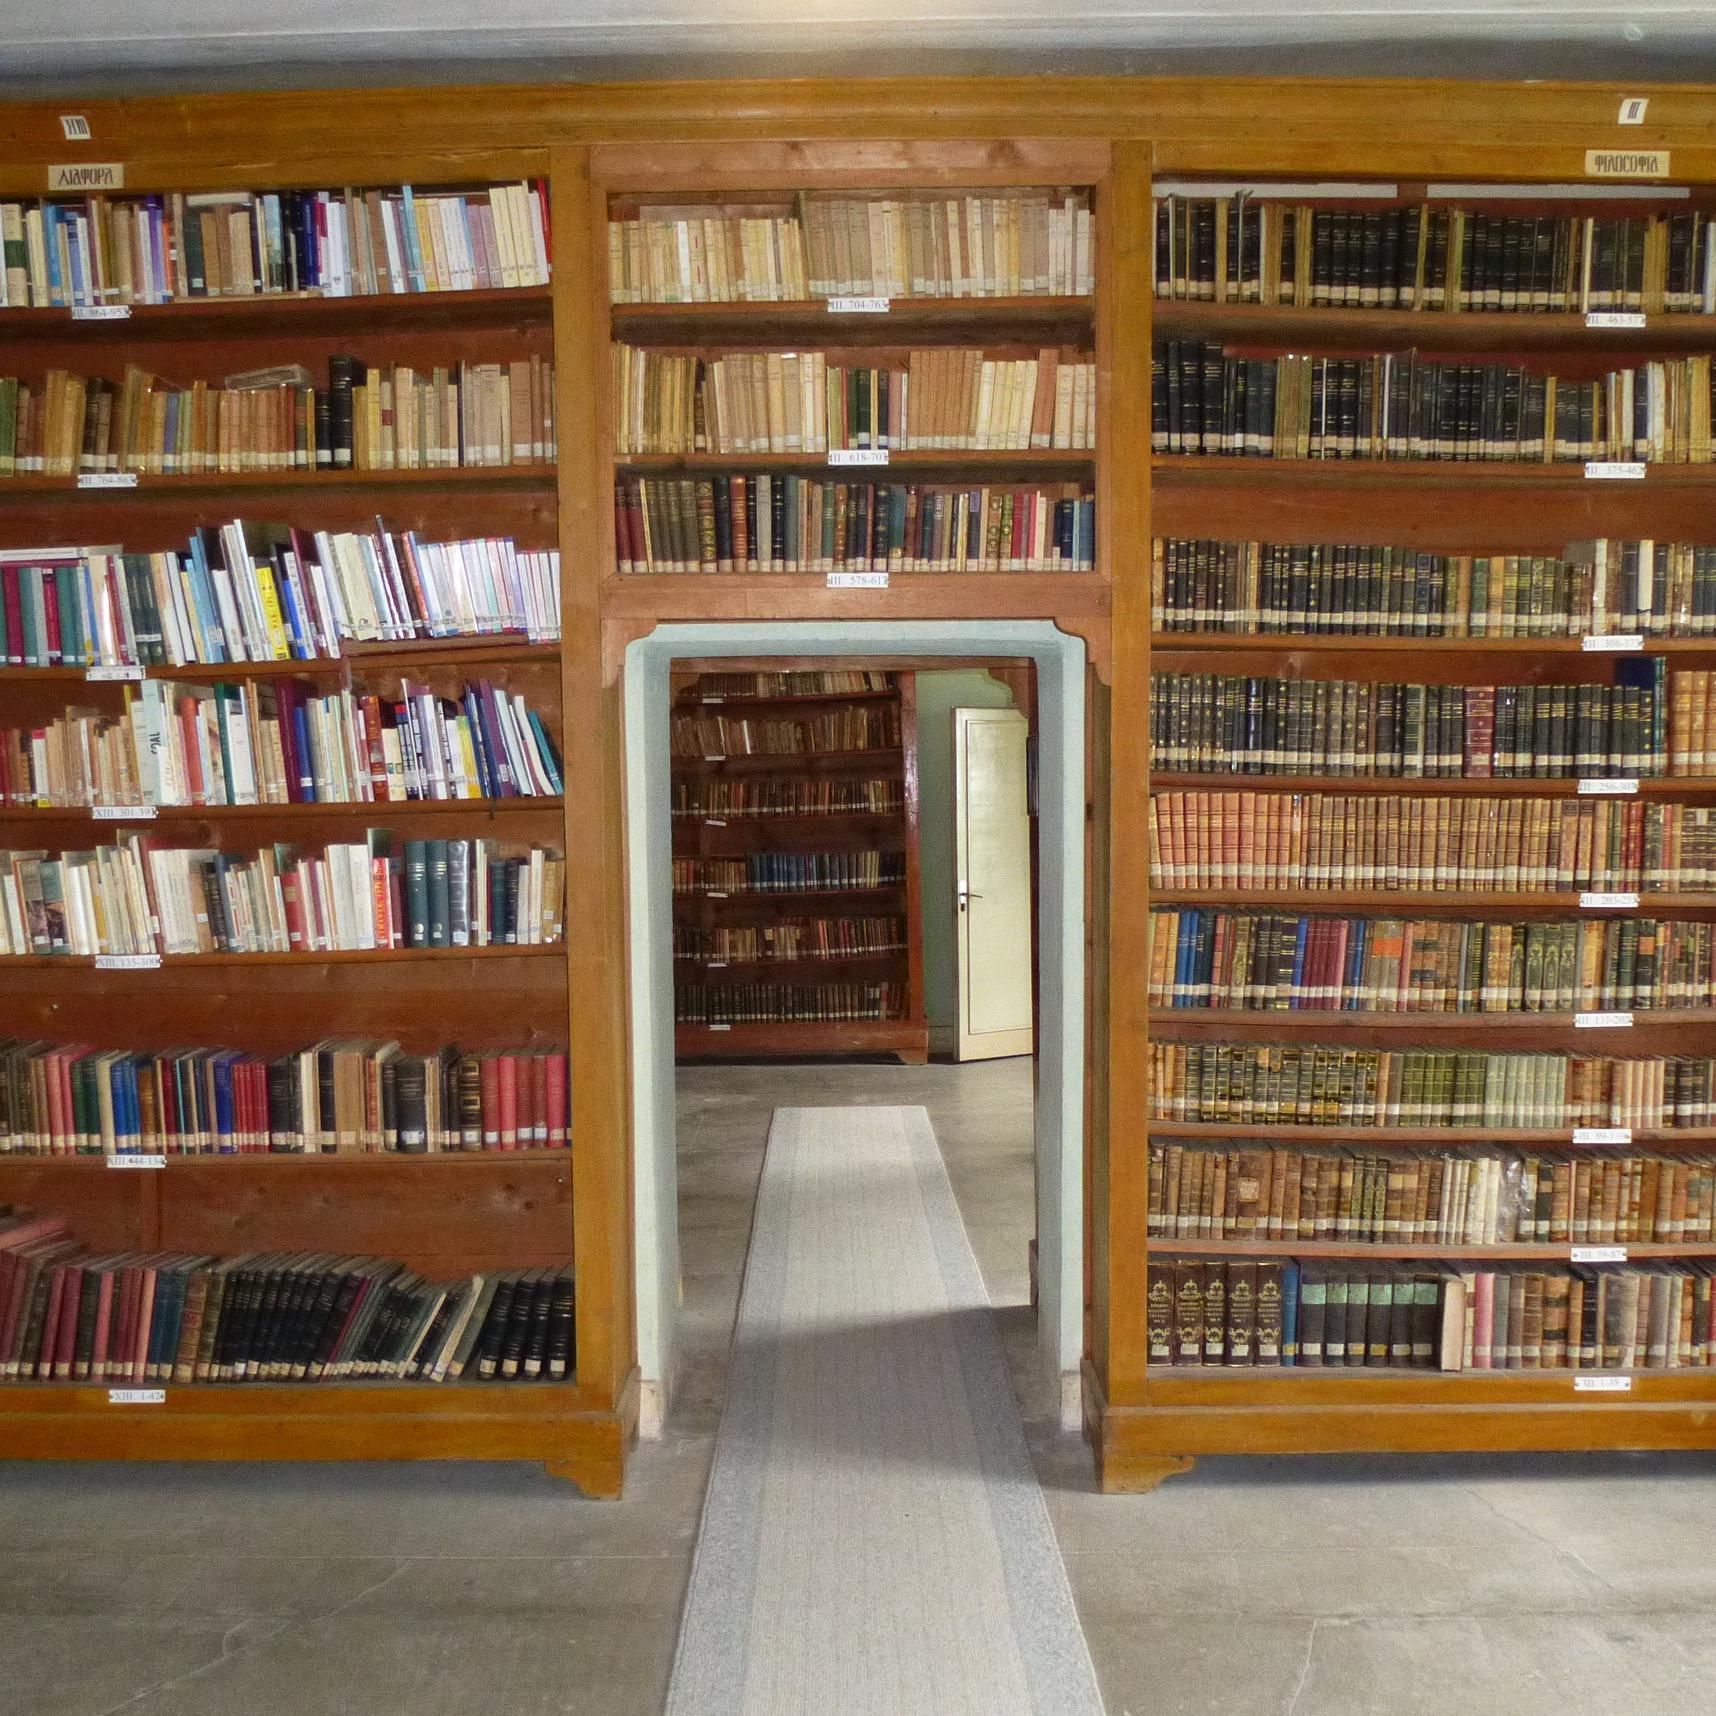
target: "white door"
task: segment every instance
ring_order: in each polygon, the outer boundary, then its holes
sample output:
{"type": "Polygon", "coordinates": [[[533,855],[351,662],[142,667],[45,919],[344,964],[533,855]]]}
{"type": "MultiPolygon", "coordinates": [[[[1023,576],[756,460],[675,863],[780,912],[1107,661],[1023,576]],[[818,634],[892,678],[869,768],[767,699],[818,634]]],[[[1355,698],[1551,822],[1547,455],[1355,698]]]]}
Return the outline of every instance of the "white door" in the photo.
{"type": "Polygon", "coordinates": [[[957,1059],[964,1060],[1029,1054],[1033,1051],[1030,836],[1027,802],[1027,723],[1022,713],[1012,709],[954,708],[956,851],[956,951],[958,983],[957,1059]]]}

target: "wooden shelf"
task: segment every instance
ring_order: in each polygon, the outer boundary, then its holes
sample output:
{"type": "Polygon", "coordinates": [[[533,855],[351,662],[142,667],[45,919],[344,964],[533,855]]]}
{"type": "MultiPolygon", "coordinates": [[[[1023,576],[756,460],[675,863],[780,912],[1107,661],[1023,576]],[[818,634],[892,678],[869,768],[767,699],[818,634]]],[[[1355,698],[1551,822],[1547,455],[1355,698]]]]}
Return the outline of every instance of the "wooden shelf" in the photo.
{"type": "Polygon", "coordinates": [[[927,1025],[904,1020],[880,1021],[813,1021],[736,1023],[726,1027],[679,1023],[675,1029],[676,1053],[682,1058],[735,1058],[853,1054],[895,1054],[907,1060],[920,1062],[927,1058],[928,1038],[927,1025]]]}
{"type": "Polygon", "coordinates": [[[769,709],[835,703],[895,702],[899,694],[892,691],[855,691],[851,692],[828,692],[766,696],[684,696],[674,699],[673,713],[698,713],[709,711],[724,713],[729,710],[769,709]]]}
{"type": "Polygon", "coordinates": [[[44,496],[69,497],[97,505],[131,503],[154,496],[195,497],[233,492],[328,492],[352,490],[396,491],[447,490],[538,490],[551,494],[556,486],[554,464],[518,464],[507,466],[472,466],[422,469],[362,470],[335,469],[157,475],[140,474],[134,487],[80,487],[78,477],[26,475],[0,477],[0,506],[8,499],[31,500],[44,496]]]}
{"type": "MultiPolygon", "coordinates": [[[[1151,770],[1150,790],[1223,789],[1295,793],[1362,794],[1382,793],[1405,796],[1546,797],[1581,797],[1577,778],[1421,777],[1208,773],[1151,770]]],[[[1639,777],[1636,794],[1617,796],[1653,799],[1672,799],[1716,793],[1716,778],[1687,776],[1639,777]]]]}
{"type": "Polygon", "coordinates": [[[1644,478],[1621,481],[1594,481],[1584,476],[1584,459],[1552,462],[1351,458],[1281,458],[1240,455],[1166,453],[1151,456],[1152,485],[1164,487],[1222,481],[1241,473],[1251,483],[1299,488],[1358,486],[1407,494],[1444,487],[1527,492],[1544,490],[1586,493],[1603,491],[1716,490],[1716,464],[1648,464],[1644,478]]]}
{"type": "MultiPolygon", "coordinates": [[[[373,965],[434,962],[449,960],[503,960],[564,958],[564,943],[515,946],[502,945],[330,951],[315,953],[243,953],[171,954],[162,956],[162,968],[295,966],[300,967],[352,964],[373,965]]],[[[84,955],[31,955],[0,958],[0,971],[94,969],[95,957],[84,955]]]]}
{"type": "Polygon", "coordinates": [[[1295,351],[1326,349],[1374,351],[1411,348],[1426,352],[1614,351],[1628,354],[1716,350],[1716,317],[1695,313],[1650,315],[1643,329],[1589,328],[1581,312],[1367,309],[1330,306],[1270,305],[1156,298],[1152,304],[1152,332],[1162,336],[1227,341],[1235,344],[1290,345],[1295,351]]]}
{"type": "Polygon", "coordinates": [[[1476,911],[1486,915],[1550,915],[1603,917],[1716,912],[1716,891],[1701,893],[1641,893],[1636,909],[1581,907],[1578,893],[1535,893],[1492,890],[1442,891],[1347,888],[1311,889],[1192,889],[1151,886],[1151,902],[1160,905],[1234,906],[1258,910],[1325,910],[1339,914],[1402,911],[1439,913],[1476,911]]]}
{"type": "Polygon", "coordinates": [[[675,755],[670,762],[674,773],[705,775],[714,773],[816,775],[858,773],[890,778],[900,775],[904,765],[900,746],[848,751],[829,751],[791,755],[749,754],[698,757],[675,755]]]}
{"type": "Polygon", "coordinates": [[[875,850],[894,852],[905,850],[908,832],[902,811],[821,815],[734,818],[730,820],[675,818],[672,844],[676,855],[718,856],[760,852],[823,850],[875,850]]]}
{"type": "MultiPolygon", "coordinates": [[[[283,1168],[307,1164],[364,1167],[390,1166],[413,1167],[420,1165],[479,1167],[489,1171],[518,1166],[529,1168],[565,1165],[572,1159],[569,1147],[533,1147],[507,1150],[447,1151],[413,1153],[397,1151],[216,1152],[167,1153],[165,1172],[218,1164],[222,1171],[283,1168]]],[[[108,1167],[108,1154],[19,1151],[0,1151],[0,1176],[12,1165],[68,1171],[100,1171],[108,1167]]]]}
{"type": "Polygon", "coordinates": [[[1629,659],[1636,655],[1680,654],[1701,655],[1716,653],[1716,635],[1693,637],[1646,637],[1640,650],[1614,653],[1585,651],[1582,636],[1538,637],[1372,636],[1350,634],[1173,632],[1153,632],[1150,645],[1153,658],[1178,652],[1195,653],[1275,652],[1299,654],[1407,654],[1570,655],[1578,658],[1629,659]]]}
{"type": "Polygon", "coordinates": [[[903,881],[865,888],[786,890],[737,889],[724,892],[676,892],[673,896],[676,909],[684,902],[706,906],[713,909],[764,906],[773,908],[771,915],[799,916],[838,909],[855,902],[855,911],[843,915],[879,915],[903,909],[906,885],[903,881]]]}
{"type": "MultiPolygon", "coordinates": [[[[198,681],[303,676],[344,672],[393,671],[418,672],[439,666],[479,666],[560,662],[561,644],[553,641],[535,642],[513,634],[378,644],[349,643],[342,657],[251,662],[205,663],[147,667],[142,670],[146,679],[198,681]]],[[[60,682],[96,689],[125,683],[120,681],[89,680],[87,668],[71,666],[9,666],[0,666],[0,690],[13,683],[60,682]]]]}
{"type": "Polygon", "coordinates": [[[362,815],[368,820],[415,821],[473,816],[488,818],[552,814],[557,820],[563,816],[564,802],[558,795],[492,799],[444,799],[353,801],[247,805],[159,806],[152,817],[95,820],[89,807],[0,807],[0,821],[16,821],[24,825],[76,823],[94,830],[241,821],[277,822],[318,821],[362,815]]]}
{"type": "MultiPolygon", "coordinates": [[[[693,452],[674,455],[615,455],[614,466],[621,473],[655,474],[732,473],[783,471],[811,473],[850,483],[891,483],[898,472],[961,474],[971,472],[994,480],[1038,476],[1088,475],[1094,470],[1096,453],[1086,449],[892,449],[887,463],[874,465],[835,465],[826,452],[736,453],[693,452]]],[[[708,575],[672,574],[679,577],[708,575]]]]}
{"type": "Polygon", "coordinates": [[[909,950],[903,947],[883,952],[791,959],[770,959],[751,961],[712,962],[696,958],[675,958],[675,982],[706,986],[732,982],[796,982],[864,980],[905,966],[909,960],[909,950]]]}
{"type": "Polygon", "coordinates": [[[810,341],[821,347],[906,344],[925,338],[945,344],[951,335],[968,344],[1027,342],[1077,343],[1091,338],[1095,307],[1092,297],[1034,295],[1007,297],[928,298],[911,296],[891,298],[886,313],[831,312],[825,299],[770,302],[616,304],[609,310],[614,337],[631,344],[705,344],[716,341],[752,344],[784,340],[795,344],[810,341]]]}
{"type": "Polygon", "coordinates": [[[1376,1405],[1422,1404],[1475,1405],[1481,1402],[1536,1402],[1574,1398],[1573,1380],[1582,1376],[1627,1376],[1633,1388],[1617,1398],[1598,1395],[1577,1397],[1579,1409],[1626,1405],[1630,1398],[1716,1401],[1716,1367],[1679,1367],[1669,1370],[1548,1369],[1477,1370],[1449,1372],[1428,1368],[1344,1364],[1242,1367],[1150,1365],[1147,1371],[1152,1398],[1163,1403],[1233,1404],[1272,1397],[1279,1408],[1279,1389],[1301,1387],[1310,1392],[1358,1389],[1376,1405]]]}
{"type": "Polygon", "coordinates": [[[1412,1260],[1536,1261],[1570,1263],[1574,1251],[1586,1246],[1623,1246],[1629,1260],[1716,1257],[1716,1242],[1695,1241],[1677,1242],[1588,1241],[1575,1246],[1563,1242],[1475,1245],[1383,1241],[1374,1243],[1291,1240],[1245,1240],[1150,1237],[1147,1242],[1151,1256],[1214,1256],[1381,1261],[1412,1260]]]}
{"type": "MultiPolygon", "coordinates": [[[[1444,1127],[1422,1126],[1325,1126],[1314,1124],[1250,1124],[1239,1122],[1192,1122],[1151,1117],[1145,1127],[1150,1138],[1195,1141],[1276,1142],[1306,1146],[1321,1144],[1357,1144],[1380,1148],[1415,1148],[1425,1144],[1453,1148],[1473,1144],[1566,1149],[1606,1148],[1573,1144],[1572,1127],[1528,1129],[1478,1126],[1444,1127]]],[[[1716,1145],[1716,1127],[1632,1130],[1634,1147],[1704,1149],[1716,1145]]]]}

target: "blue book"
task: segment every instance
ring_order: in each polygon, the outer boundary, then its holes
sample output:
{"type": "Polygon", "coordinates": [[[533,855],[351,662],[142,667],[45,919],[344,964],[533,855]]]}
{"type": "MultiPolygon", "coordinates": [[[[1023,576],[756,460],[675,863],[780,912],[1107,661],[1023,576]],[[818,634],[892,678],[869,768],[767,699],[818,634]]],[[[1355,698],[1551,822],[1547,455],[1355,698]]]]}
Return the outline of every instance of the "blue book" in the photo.
{"type": "Polygon", "coordinates": [[[1193,946],[1192,928],[1188,921],[1188,913],[1183,909],[1172,917],[1178,933],[1175,971],[1169,1000],[1172,1007],[1190,1005],[1190,971],[1193,946]]]}
{"type": "Polygon", "coordinates": [[[1282,1319],[1281,1364],[1296,1366],[1300,1287],[1300,1265],[1289,1260],[1283,1265],[1282,1280],[1282,1319]]]}
{"type": "Polygon", "coordinates": [[[1303,991],[1303,986],[1309,931],[1309,920],[1301,917],[1296,923],[1295,946],[1291,975],[1291,992],[1287,1003],[1290,1008],[1304,1007],[1307,999],[1303,991]]]}
{"type": "Polygon", "coordinates": [[[528,719],[537,743],[537,752],[554,793],[560,794],[564,791],[558,758],[551,738],[537,713],[533,710],[528,712],[528,719]]]}
{"type": "Polygon", "coordinates": [[[291,711],[299,764],[298,790],[301,796],[299,802],[316,802],[316,786],[312,760],[311,742],[305,702],[298,700],[293,703],[291,711]]]}
{"type": "Polygon", "coordinates": [[[48,277],[49,305],[59,307],[67,306],[66,287],[60,263],[59,228],[65,217],[61,208],[52,202],[43,205],[45,251],[48,277]]]}
{"type": "Polygon", "coordinates": [[[419,292],[426,290],[426,280],[415,220],[413,189],[408,183],[401,187],[403,206],[403,214],[400,224],[403,231],[408,269],[412,290],[419,292]]]}
{"type": "Polygon", "coordinates": [[[200,532],[194,532],[189,543],[188,577],[187,581],[195,612],[194,616],[210,662],[222,663],[230,660],[217,601],[215,597],[203,540],[200,532]]]}

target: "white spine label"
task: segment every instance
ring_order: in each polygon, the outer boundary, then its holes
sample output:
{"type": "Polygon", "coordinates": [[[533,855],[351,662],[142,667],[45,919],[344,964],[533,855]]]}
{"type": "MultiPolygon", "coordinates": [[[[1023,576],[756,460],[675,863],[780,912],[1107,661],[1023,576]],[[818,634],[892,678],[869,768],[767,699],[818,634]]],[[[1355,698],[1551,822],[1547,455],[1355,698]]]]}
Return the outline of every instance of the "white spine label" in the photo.
{"type": "Polygon", "coordinates": [[[868,314],[889,313],[891,300],[886,296],[834,296],[827,300],[828,312],[838,314],[868,314]]]}
{"type": "Polygon", "coordinates": [[[1599,311],[1593,310],[1586,313],[1585,326],[1589,329],[1643,329],[1648,325],[1645,313],[1633,311],[1599,311]]]}
{"type": "Polygon", "coordinates": [[[158,953],[140,953],[136,954],[98,954],[95,959],[95,970],[101,971],[154,970],[160,968],[162,956],[158,953]]]}
{"type": "Polygon", "coordinates": [[[164,1388],[142,1388],[112,1387],[107,1390],[107,1400],[110,1405],[159,1405],[165,1403],[166,1395],[164,1388]]]}
{"type": "Polygon", "coordinates": [[[1625,1263],[1629,1254],[1625,1246],[1586,1245],[1570,1247],[1570,1261],[1574,1263],[1596,1264],[1609,1263],[1625,1263]]]}
{"type": "Polygon", "coordinates": [[[84,472],[77,475],[77,487],[81,490],[111,490],[136,488],[139,475],[133,471],[120,472],[84,472]]]}
{"type": "Polygon", "coordinates": [[[1637,778],[1581,778],[1578,782],[1578,796],[1633,796],[1638,793],[1639,785],[1637,778]]]}
{"type": "Polygon", "coordinates": [[[885,589],[889,587],[889,573],[885,571],[851,571],[847,572],[831,572],[827,574],[826,587],[833,589],[885,589]]]}
{"type": "Polygon", "coordinates": [[[1642,634],[1633,633],[1585,635],[1582,639],[1582,649],[1589,653],[1623,653],[1642,652],[1645,640],[1642,634]]]}
{"type": "Polygon", "coordinates": [[[1635,1022],[1633,1012],[1614,1011],[1610,1012],[1581,1012],[1575,1014],[1574,1023],[1576,1028],[1610,1029],[1615,1028],[1631,1028],[1635,1022]]]}
{"type": "Polygon", "coordinates": [[[1633,1141],[1633,1130],[1629,1128],[1599,1127],[1588,1127],[1573,1129],[1572,1142],[1576,1145],[1631,1145],[1633,1141]]]}
{"type": "Polygon", "coordinates": [[[1637,909],[1640,903],[1640,896],[1635,892],[1585,892],[1580,895],[1579,904],[1582,909],[1595,910],[1628,910],[1637,909]]]}
{"type": "Polygon", "coordinates": [[[829,450],[827,455],[828,465],[836,467],[867,466],[887,466],[890,461],[890,448],[846,448],[829,450]]]}
{"type": "Polygon", "coordinates": [[[153,805],[131,805],[127,806],[92,806],[92,816],[95,821],[106,822],[153,820],[157,819],[157,807],[153,805]]]}
{"type": "Polygon", "coordinates": [[[1576,1376],[1574,1380],[1574,1391],[1584,1393],[1626,1393],[1632,1391],[1633,1378],[1629,1376],[1576,1376]]]}
{"type": "Polygon", "coordinates": [[[122,304],[118,305],[74,306],[71,311],[71,320],[76,321],[91,321],[100,322],[125,320],[131,317],[131,306],[122,304]]]}
{"type": "Polygon", "coordinates": [[[96,665],[86,668],[85,679],[90,682],[141,682],[145,676],[144,669],[139,665],[96,665]]]}
{"type": "Polygon", "coordinates": [[[1640,480],[1646,476],[1646,463],[1637,461],[1587,461],[1584,466],[1585,479],[1598,480],[1640,480]]]}
{"type": "Polygon", "coordinates": [[[165,1170],[167,1163],[166,1155],[161,1154],[113,1154],[106,1157],[106,1164],[109,1169],[136,1170],[165,1170]]]}

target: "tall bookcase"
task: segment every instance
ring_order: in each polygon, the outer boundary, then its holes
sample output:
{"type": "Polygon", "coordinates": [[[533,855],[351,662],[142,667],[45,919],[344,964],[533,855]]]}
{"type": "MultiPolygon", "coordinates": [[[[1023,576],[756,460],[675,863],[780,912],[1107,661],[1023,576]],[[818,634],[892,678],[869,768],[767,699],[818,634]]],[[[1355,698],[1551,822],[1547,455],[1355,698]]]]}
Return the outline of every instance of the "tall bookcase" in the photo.
{"type": "Polygon", "coordinates": [[[928,1055],[923,993],[914,676],[854,670],[879,683],[849,690],[825,689],[826,673],[788,670],[785,675],[766,673],[675,674],[675,718],[780,724],[856,717],[875,744],[820,744],[789,755],[766,750],[701,750],[720,733],[674,742],[674,855],[698,868],[675,886],[676,1045],[683,1058],[890,1053],[919,1063],[928,1055]],[[756,985],[842,992],[799,1002],[744,992],[756,985]],[[708,796],[732,785],[745,795],[737,805],[708,796]],[[840,874],[841,868],[871,862],[876,873],[840,874]],[[724,869],[711,878],[703,861],[713,859],[724,869]],[[745,870],[741,879],[726,876],[734,861],[745,870]]]}

